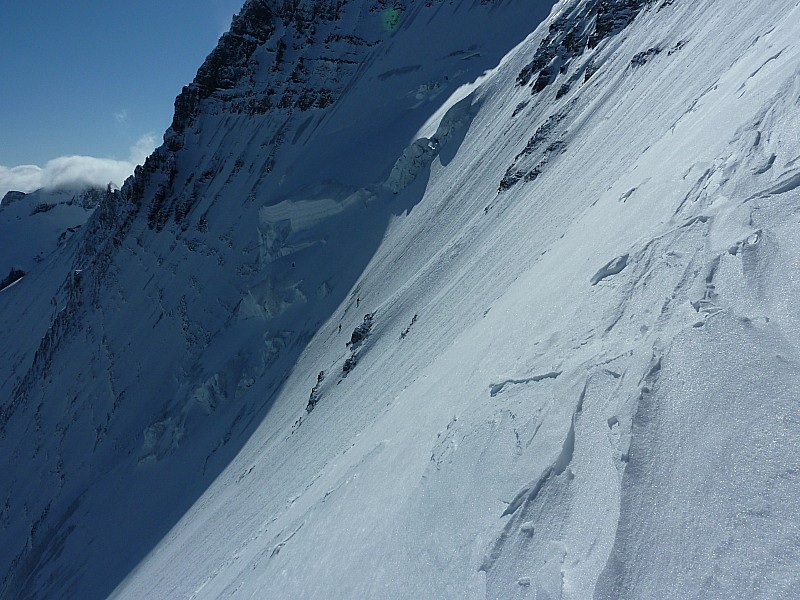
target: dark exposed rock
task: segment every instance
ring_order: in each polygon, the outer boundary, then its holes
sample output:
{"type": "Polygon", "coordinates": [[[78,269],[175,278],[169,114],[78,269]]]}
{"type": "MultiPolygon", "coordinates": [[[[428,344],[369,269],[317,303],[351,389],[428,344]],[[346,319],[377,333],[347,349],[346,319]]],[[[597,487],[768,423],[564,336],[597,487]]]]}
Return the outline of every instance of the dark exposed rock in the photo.
{"type": "Polygon", "coordinates": [[[56,207],[56,203],[49,203],[43,202],[38,204],[31,210],[31,216],[42,213],[48,212],[56,207]]]}
{"type": "Polygon", "coordinates": [[[316,385],[312,388],[306,408],[307,413],[310,413],[319,401],[320,397],[320,388],[325,378],[325,371],[320,371],[318,374],[316,385]]]}
{"type": "Polygon", "coordinates": [[[584,83],[588,81],[597,72],[599,68],[593,60],[590,60],[588,64],[586,65],[584,75],[584,83]]]}
{"type": "Polygon", "coordinates": [[[76,195],[70,200],[68,204],[78,206],[87,210],[92,210],[96,208],[107,198],[108,194],[112,193],[115,189],[113,184],[109,184],[105,189],[93,188],[88,189],[76,195]]]}
{"type": "Polygon", "coordinates": [[[566,149],[566,142],[561,139],[554,139],[559,135],[558,126],[567,116],[575,102],[568,102],[563,109],[552,115],[538,127],[525,146],[515,157],[514,161],[507,169],[498,187],[498,193],[508,190],[520,181],[531,182],[537,179],[554,156],[563,153],[566,149]]]}
{"type": "MultiPolygon", "coordinates": [[[[567,73],[572,62],[587,51],[596,48],[602,40],[618,33],[628,26],[643,9],[655,0],[595,0],[592,2],[578,3],[567,9],[551,23],[548,34],[541,42],[536,51],[533,58],[520,72],[517,77],[517,86],[532,84],[532,93],[537,95],[558,79],[557,75],[567,73]]],[[[563,96],[569,90],[562,84],[557,93],[557,97],[563,96]]],[[[586,69],[584,81],[588,80],[593,73],[586,69]]],[[[670,3],[675,0],[665,0],[670,3]]]]}
{"type": "Polygon", "coordinates": [[[18,191],[8,191],[5,195],[0,203],[0,209],[20,200],[26,196],[26,194],[22,192],[18,191]]]}
{"type": "Polygon", "coordinates": [[[553,133],[557,126],[566,118],[567,111],[560,111],[550,116],[543,124],[539,126],[522,151],[515,156],[515,161],[524,156],[530,155],[539,148],[546,142],[553,137],[553,133]]]}
{"type": "Polygon", "coordinates": [[[405,337],[410,333],[411,328],[414,326],[418,319],[418,315],[416,314],[415,314],[412,319],[409,325],[401,332],[400,337],[401,340],[406,338],[405,337]]]}
{"type": "Polygon", "coordinates": [[[374,313],[369,313],[364,316],[363,322],[355,328],[347,345],[350,350],[350,355],[345,361],[342,368],[342,373],[344,377],[355,367],[358,362],[360,354],[359,350],[362,344],[370,335],[374,320],[374,313]]]}
{"type": "Polygon", "coordinates": [[[175,101],[175,111],[170,129],[176,134],[182,134],[198,114],[201,101],[212,95],[215,91],[231,89],[240,81],[249,75],[249,61],[257,48],[268,41],[275,30],[275,16],[268,0],[248,0],[238,15],[233,18],[230,31],[224,33],[219,42],[200,68],[192,84],[185,86],[175,101]]]}
{"type": "Polygon", "coordinates": [[[628,26],[650,0],[601,0],[597,8],[594,32],[588,38],[588,49],[595,48],[600,42],[610,36],[618,33],[628,26]]]}
{"type": "Polygon", "coordinates": [[[533,93],[537,93],[542,91],[548,86],[552,79],[552,75],[549,69],[545,68],[540,71],[538,76],[533,86],[533,93]]]}
{"type": "Polygon", "coordinates": [[[355,354],[351,354],[345,361],[343,365],[342,370],[343,375],[345,375],[352,371],[352,369],[356,366],[357,362],[357,357],[355,354]]]}
{"type": "Polygon", "coordinates": [[[683,49],[688,42],[688,40],[679,40],[668,52],[668,56],[670,56],[675,53],[683,49]]]}
{"type": "Polygon", "coordinates": [[[372,328],[374,315],[370,313],[365,315],[362,323],[354,329],[349,342],[349,346],[356,346],[367,338],[372,328]]]}
{"type": "Polygon", "coordinates": [[[507,169],[507,170],[500,182],[498,189],[498,193],[508,190],[525,177],[525,172],[517,169],[513,165],[507,169]]]}
{"type": "Polygon", "coordinates": [[[512,114],[512,117],[516,117],[522,110],[528,106],[529,103],[529,99],[528,101],[524,101],[519,103],[515,108],[512,114]]]}
{"type": "Polygon", "coordinates": [[[20,268],[16,267],[12,267],[8,275],[0,281],[0,292],[4,289],[21,279],[26,275],[25,271],[20,268]]]}
{"type": "MultiPolygon", "coordinates": [[[[294,64],[294,69],[289,76],[289,82],[301,86],[307,82],[310,71],[302,55],[291,61],[286,55],[290,50],[317,44],[317,30],[321,23],[339,20],[345,0],[317,0],[313,2],[297,0],[285,0],[280,3],[269,0],[248,0],[238,15],[233,18],[230,31],[226,32],[200,68],[192,84],[185,86],[175,102],[175,112],[167,142],[173,151],[183,146],[181,136],[192,123],[199,112],[201,103],[214,94],[233,103],[231,111],[262,114],[277,105],[283,108],[297,107],[302,110],[327,106],[332,102],[331,90],[322,90],[315,94],[308,90],[302,94],[297,90],[286,90],[281,101],[277,104],[270,98],[276,93],[254,88],[253,76],[259,62],[253,58],[256,50],[270,43],[274,44],[272,72],[277,72],[294,64]],[[248,88],[248,99],[225,95],[242,84],[248,88]],[[281,37],[273,41],[277,32],[282,32],[281,37]]],[[[350,34],[330,32],[324,39],[325,46],[338,42],[353,45],[366,45],[371,43],[350,34]]]]}
{"type": "Polygon", "coordinates": [[[647,50],[642,52],[637,53],[631,60],[631,67],[637,67],[645,65],[650,59],[656,56],[662,52],[662,49],[658,47],[652,47],[647,50]]]}

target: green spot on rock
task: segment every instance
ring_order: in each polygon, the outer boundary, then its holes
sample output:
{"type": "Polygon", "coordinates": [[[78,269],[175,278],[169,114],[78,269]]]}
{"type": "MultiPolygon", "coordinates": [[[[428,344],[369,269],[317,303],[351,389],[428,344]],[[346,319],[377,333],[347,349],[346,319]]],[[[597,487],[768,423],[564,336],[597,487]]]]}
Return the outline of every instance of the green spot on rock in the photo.
{"type": "Polygon", "coordinates": [[[402,10],[396,7],[385,9],[382,14],[382,20],[384,28],[389,32],[393,32],[398,28],[402,14],[402,10]]]}

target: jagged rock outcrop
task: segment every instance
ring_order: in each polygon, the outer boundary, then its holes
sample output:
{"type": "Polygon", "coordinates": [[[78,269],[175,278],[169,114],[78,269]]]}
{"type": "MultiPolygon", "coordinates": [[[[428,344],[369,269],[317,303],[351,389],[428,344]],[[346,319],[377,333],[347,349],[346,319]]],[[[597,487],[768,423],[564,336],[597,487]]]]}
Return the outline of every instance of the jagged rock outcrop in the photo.
{"type": "MultiPolygon", "coordinates": [[[[549,25],[549,33],[542,41],[536,51],[533,60],[522,69],[517,76],[517,85],[530,85],[533,95],[542,92],[561,75],[567,73],[572,62],[589,50],[593,50],[604,40],[624,30],[646,6],[653,4],[659,0],[593,0],[589,2],[574,2],[564,10],[560,16],[549,25]]],[[[572,74],[568,81],[562,83],[560,95],[564,95],[572,83],[580,77],[590,78],[593,72],[589,62],[580,72],[572,74]]]]}
{"type": "Polygon", "coordinates": [[[7,276],[0,280],[0,291],[10,286],[18,281],[26,275],[25,271],[20,268],[16,267],[12,267],[7,276]]]}

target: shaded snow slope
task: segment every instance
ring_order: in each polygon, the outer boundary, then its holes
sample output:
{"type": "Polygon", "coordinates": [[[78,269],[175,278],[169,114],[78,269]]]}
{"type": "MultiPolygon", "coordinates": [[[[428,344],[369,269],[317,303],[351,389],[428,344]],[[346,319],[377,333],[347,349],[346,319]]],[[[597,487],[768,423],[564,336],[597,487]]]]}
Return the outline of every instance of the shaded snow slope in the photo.
{"type": "Polygon", "coordinates": [[[10,396],[18,371],[32,360],[39,340],[46,336],[51,320],[58,311],[58,296],[63,296],[66,287],[80,269],[74,258],[79,246],[83,228],[95,209],[106,197],[107,191],[89,189],[84,191],[56,190],[40,190],[30,193],[8,192],[0,205],[0,308],[0,336],[2,340],[3,372],[1,416],[12,403],[10,396]]]}
{"type": "Polygon", "coordinates": [[[797,203],[799,199],[800,7],[796,1],[586,2],[533,5],[520,2],[411,2],[396,32],[377,29],[382,3],[331,3],[325,16],[251,1],[239,21],[258,34],[227,39],[183,93],[164,147],[94,214],[73,256],[88,268],[63,286],[48,333],[2,355],[14,372],[2,385],[2,532],[3,595],[11,597],[219,598],[784,598],[798,596],[800,320],[793,305],[800,286],[797,203]],[[250,106],[251,98],[288,98],[250,106]]]}
{"type": "Polygon", "coordinates": [[[16,192],[9,192],[0,204],[0,271],[8,271],[14,264],[27,272],[32,270],[34,266],[43,262],[80,229],[89,217],[102,196],[100,190],[90,190],[83,192],[64,190],[41,190],[27,194],[16,192]]]}

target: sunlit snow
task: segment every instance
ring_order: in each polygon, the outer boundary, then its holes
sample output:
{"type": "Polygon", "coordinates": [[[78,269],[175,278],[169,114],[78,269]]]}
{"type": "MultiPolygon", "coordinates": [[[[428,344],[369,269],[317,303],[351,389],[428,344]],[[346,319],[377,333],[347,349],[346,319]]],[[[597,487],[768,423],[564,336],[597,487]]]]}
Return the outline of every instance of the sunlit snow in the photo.
{"type": "Polygon", "coordinates": [[[310,34],[278,19],[274,36],[287,36],[286,67],[277,66],[275,38],[254,52],[246,78],[200,102],[200,112],[137,178],[145,186],[140,206],[123,204],[132,187],[113,193],[73,240],[0,295],[0,353],[7,372],[0,379],[0,565],[2,598],[180,598],[771,599],[800,597],[800,316],[795,303],[800,294],[800,7],[795,0],[655,1],[591,46],[555,55],[552,74],[524,77],[547,35],[590,35],[596,1],[409,2],[390,33],[384,4],[352,0],[310,34]],[[339,96],[323,109],[232,110],[269,85],[289,90],[321,86],[339,96]],[[329,60],[347,32],[345,64],[329,60]]]}

